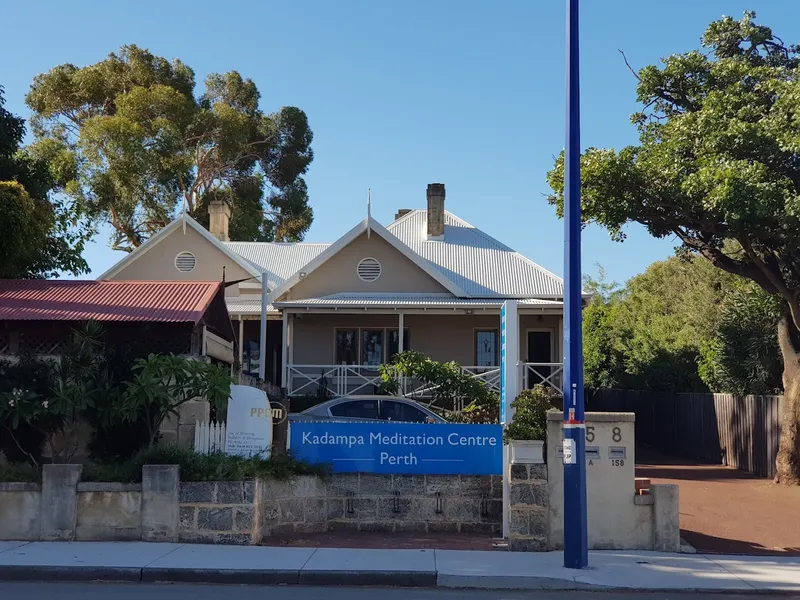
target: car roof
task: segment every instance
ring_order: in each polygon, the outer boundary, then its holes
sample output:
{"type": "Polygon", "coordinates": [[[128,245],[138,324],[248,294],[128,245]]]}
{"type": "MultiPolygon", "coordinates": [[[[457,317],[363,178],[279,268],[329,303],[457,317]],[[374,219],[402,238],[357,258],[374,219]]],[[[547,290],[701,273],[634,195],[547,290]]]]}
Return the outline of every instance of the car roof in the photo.
{"type": "Polygon", "coordinates": [[[421,405],[415,401],[401,396],[381,395],[354,395],[350,396],[336,398],[320,403],[305,410],[301,413],[315,414],[320,410],[324,410],[331,406],[342,402],[351,401],[378,400],[376,401],[388,400],[397,401],[410,404],[418,405],[422,408],[426,408],[422,405],[421,405]]]}

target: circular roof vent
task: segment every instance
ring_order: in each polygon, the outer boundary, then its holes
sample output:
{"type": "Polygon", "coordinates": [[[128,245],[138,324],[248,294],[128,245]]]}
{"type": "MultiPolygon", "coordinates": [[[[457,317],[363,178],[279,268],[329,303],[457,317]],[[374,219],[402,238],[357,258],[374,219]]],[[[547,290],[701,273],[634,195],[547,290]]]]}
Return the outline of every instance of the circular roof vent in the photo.
{"type": "Polygon", "coordinates": [[[177,270],[187,273],[193,271],[196,265],[196,259],[194,255],[190,252],[185,251],[179,253],[175,258],[175,266],[177,270]]]}
{"type": "Polygon", "coordinates": [[[379,278],[381,274],[381,265],[376,259],[369,257],[363,259],[358,263],[357,270],[358,275],[361,280],[367,282],[373,282],[379,278]]]}

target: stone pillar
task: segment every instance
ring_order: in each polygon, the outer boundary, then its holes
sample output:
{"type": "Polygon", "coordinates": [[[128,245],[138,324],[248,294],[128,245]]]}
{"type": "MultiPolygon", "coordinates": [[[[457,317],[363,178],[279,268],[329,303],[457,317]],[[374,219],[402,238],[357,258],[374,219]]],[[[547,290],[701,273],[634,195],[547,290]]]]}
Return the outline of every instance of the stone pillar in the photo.
{"type": "Polygon", "coordinates": [[[510,468],[511,474],[509,486],[509,527],[508,548],[512,551],[540,551],[547,550],[549,546],[549,519],[548,510],[549,504],[547,474],[547,467],[543,464],[512,464],[510,468]]]}
{"type": "Polygon", "coordinates": [[[80,480],[82,471],[82,465],[58,464],[48,464],[43,466],[40,516],[40,539],[44,541],[74,541],[77,516],[77,485],[80,480]]]}
{"type": "Polygon", "coordinates": [[[178,465],[144,465],[142,471],[142,498],[141,503],[142,525],[142,541],[165,542],[177,542],[179,531],[179,507],[180,469],[178,465]]]}
{"type": "Polygon", "coordinates": [[[653,498],[653,524],[654,550],[664,552],[680,552],[679,501],[679,489],[677,485],[669,484],[658,484],[650,486],[650,494],[653,498]]]}

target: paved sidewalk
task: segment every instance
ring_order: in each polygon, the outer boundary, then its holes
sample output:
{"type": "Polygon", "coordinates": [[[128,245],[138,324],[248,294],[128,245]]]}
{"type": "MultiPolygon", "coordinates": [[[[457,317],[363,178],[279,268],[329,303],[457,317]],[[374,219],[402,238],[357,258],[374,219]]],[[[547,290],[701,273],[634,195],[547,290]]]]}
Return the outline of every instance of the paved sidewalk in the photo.
{"type": "Polygon", "coordinates": [[[272,547],[192,545],[165,543],[113,542],[34,543],[0,542],[0,580],[35,581],[100,581],[262,584],[356,585],[502,589],[597,590],[625,589],[634,590],[685,591],[800,592],[800,558],[672,554],[614,551],[590,553],[590,568],[578,571],[562,568],[562,553],[518,553],[493,551],[276,548],[272,547]]]}

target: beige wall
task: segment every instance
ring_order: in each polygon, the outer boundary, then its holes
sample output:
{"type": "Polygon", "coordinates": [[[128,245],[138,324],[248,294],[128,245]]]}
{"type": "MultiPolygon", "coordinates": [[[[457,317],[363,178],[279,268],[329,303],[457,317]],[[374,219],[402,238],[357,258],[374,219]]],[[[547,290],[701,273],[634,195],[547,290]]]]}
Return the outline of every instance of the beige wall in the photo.
{"type": "MultiPolygon", "coordinates": [[[[440,362],[453,360],[464,366],[474,365],[474,333],[476,329],[499,329],[500,323],[499,315],[433,314],[409,314],[404,316],[404,327],[409,329],[410,347],[440,362]]],[[[399,316],[395,314],[380,315],[338,314],[306,314],[294,318],[293,364],[330,365],[334,360],[334,332],[336,328],[397,328],[399,316]]],[[[551,362],[561,362],[558,350],[562,344],[559,339],[559,324],[560,316],[548,315],[541,316],[523,315],[520,320],[520,357],[524,359],[526,354],[527,337],[525,333],[528,328],[550,328],[554,333],[553,337],[556,348],[551,362]]]]}
{"type": "MultiPolygon", "coordinates": [[[[248,272],[218,249],[191,227],[187,225],[185,235],[181,227],[175,230],[151,249],[110,278],[114,280],[159,280],[182,281],[221,281],[224,266],[226,281],[245,279],[252,277],[248,272]],[[178,270],[174,263],[177,254],[184,251],[192,252],[196,259],[196,266],[193,271],[185,273],[178,270]]],[[[226,288],[226,295],[239,295],[238,286],[234,285],[226,288]]]]}
{"type": "MultiPolygon", "coordinates": [[[[623,549],[654,550],[678,552],[680,544],[677,485],[651,485],[649,496],[636,496],[635,491],[635,425],[633,413],[600,413],[586,412],[585,416],[586,428],[586,448],[599,451],[599,459],[587,453],[586,479],[588,502],[588,549],[600,550],[623,549]],[[612,447],[615,451],[613,459],[611,453],[612,447]]],[[[548,482],[550,510],[549,518],[551,546],[557,550],[564,549],[564,503],[563,460],[559,455],[563,434],[561,413],[549,413],[547,428],[548,482]]]]}
{"type": "Polygon", "coordinates": [[[365,293],[373,292],[378,293],[392,292],[405,293],[448,293],[445,288],[377,234],[372,234],[369,239],[363,234],[344,248],[305,279],[297,283],[287,294],[286,299],[310,298],[329,295],[342,292],[365,293]],[[381,264],[382,270],[381,276],[374,282],[364,282],[358,277],[357,268],[359,261],[368,257],[375,258],[381,264]]]}

